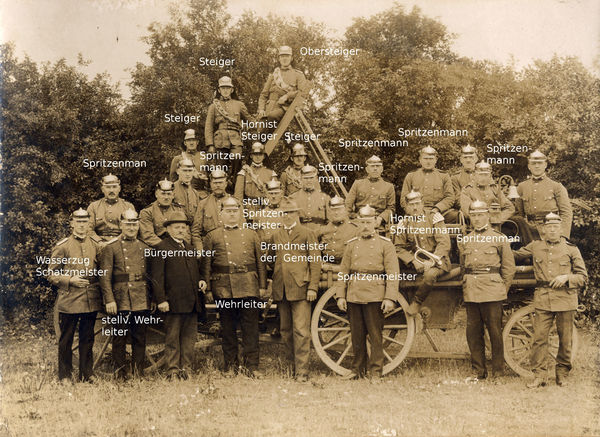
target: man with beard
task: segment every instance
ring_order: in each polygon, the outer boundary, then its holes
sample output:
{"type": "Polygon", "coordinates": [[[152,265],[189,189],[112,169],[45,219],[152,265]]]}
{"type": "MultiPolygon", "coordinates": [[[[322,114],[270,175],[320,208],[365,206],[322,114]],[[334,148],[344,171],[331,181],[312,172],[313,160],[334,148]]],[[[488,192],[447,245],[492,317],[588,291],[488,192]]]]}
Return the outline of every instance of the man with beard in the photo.
{"type": "Polygon", "coordinates": [[[220,169],[216,169],[211,172],[210,179],[211,194],[200,202],[193,220],[191,232],[192,234],[192,243],[196,249],[202,250],[202,238],[209,232],[223,225],[221,217],[222,203],[226,197],[227,177],[226,173],[220,169]]]}
{"type": "Polygon", "coordinates": [[[327,194],[322,192],[318,180],[318,173],[315,167],[308,165],[303,167],[301,172],[302,184],[302,190],[297,191],[288,198],[295,202],[299,208],[299,213],[300,223],[310,228],[313,232],[317,231],[319,227],[327,223],[328,214],[327,207],[330,198],[327,194]]]}

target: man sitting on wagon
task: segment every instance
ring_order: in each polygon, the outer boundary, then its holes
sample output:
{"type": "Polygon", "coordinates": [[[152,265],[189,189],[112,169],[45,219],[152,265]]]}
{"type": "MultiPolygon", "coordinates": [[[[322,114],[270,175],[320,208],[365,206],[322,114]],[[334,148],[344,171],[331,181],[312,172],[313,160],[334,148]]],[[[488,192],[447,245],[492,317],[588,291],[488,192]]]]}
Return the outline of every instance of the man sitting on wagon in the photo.
{"type": "Polygon", "coordinates": [[[394,233],[394,242],[398,256],[407,267],[412,267],[419,273],[423,274],[422,282],[411,299],[410,305],[407,312],[414,316],[419,312],[421,305],[430,293],[438,277],[450,270],[449,252],[451,245],[443,217],[439,212],[425,211],[422,194],[416,191],[411,191],[405,197],[405,208],[408,216],[397,225],[394,233]],[[414,256],[419,248],[434,255],[423,261],[414,256]]]}

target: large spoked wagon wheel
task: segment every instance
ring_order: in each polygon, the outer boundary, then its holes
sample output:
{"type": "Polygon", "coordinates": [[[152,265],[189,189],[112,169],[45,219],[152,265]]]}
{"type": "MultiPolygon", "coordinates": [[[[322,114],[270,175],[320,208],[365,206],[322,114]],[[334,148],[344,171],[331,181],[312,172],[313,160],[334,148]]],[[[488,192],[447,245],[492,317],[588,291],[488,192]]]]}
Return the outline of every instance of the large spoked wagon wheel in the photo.
{"type": "Polygon", "coordinates": [[[146,333],[146,353],[147,367],[143,370],[146,372],[156,372],[165,364],[164,345],[166,332],[163,325],[159,325],[157,326],[148,326],[146,333]]]}
{"type": "MultiPolygon", "coordinates": [[[[320,359],[332,370],[340,375],[344,375],[350,372],[353,355],[349,322],[346,313],[338,309],[335,297],[335,287],[332,287],[323,294],[317,303],[313,312],[311,324],[311,332],[313,345],[320,359]]],[[[406,357],[412,345],[415,333],[415,324],[414,317],[406,317],[406,311],[408,304],[404,298],[400,295],[400,305],[391,313],[385,316],[383,333],[385,362],[383,370],[384,375],[396,368],[406,357]]]]}
{"type": "MultiPolygon", "coordinates": [[[[526,377],[532,377],[530,358],[531,349],[533,342],[533,338],[535,314],[535,309],[533,305],[528,305],[512,313],[503,330],[504,353],[506,362],[512,370],[521,376],[526,377]]],[[[554,361],[558,351],[559,340],[555,323],[550,331],[548,348],[549,356],[546,358],[554,361]]],[[[575,358],[578,347],[578,332],[574,326],[573,336],[572,353],[572,357],[575,358]]]]}

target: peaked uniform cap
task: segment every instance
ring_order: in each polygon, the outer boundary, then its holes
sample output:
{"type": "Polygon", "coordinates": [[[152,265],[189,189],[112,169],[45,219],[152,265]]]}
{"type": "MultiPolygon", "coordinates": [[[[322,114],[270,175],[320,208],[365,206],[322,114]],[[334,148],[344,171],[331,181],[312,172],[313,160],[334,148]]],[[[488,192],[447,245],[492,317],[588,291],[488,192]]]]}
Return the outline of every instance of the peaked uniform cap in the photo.
{"type": "Polygon", "coordinates": [[[366,160],[366,164],[369,165],[382,165],[383,163],[381,159],[377,156],[376,155],[372,155],[371,157],[366,160]]]}
{"type": "Polygon", "coordinates": [[[222,169],[215,169],[211,171],[210,176],[211,180],[217,180],[226,179],[227,175],[222,169]]]}
{"type": "Polygon", "coordinates": [[[259,142],[256,142],[252,144],[251,149],[251,154],[264,154],[264,146],[263,144],[259,142]]]}
{"type": "Polygon", "coordinates": [[[281,182],[275,179],[272,179],[265,184],[266,186],[267,191],[272,191],[270,192],[277,191],[281,191],[281,182]]]}
{"type": "Polygon", "coordinates": [[[222,76],[218,81],[218,86],[221,87],[233,87],[232,79],[231,78],[227,76],[222,76]]]}
{"type": "Polygon", "coordinates": [[[122,212],[120,219],[121,223],[138,223],[139,219],[138,213],[134,210],[132,209],[128,209],[122,212]]]}
{"type": "Polygon", "coordinates": [[[561,217],[558,214],[551,212],[544,217],[543,223],[546,224],[560,224],[562,221],[561,217]]]}
{"type": "Polygon", "coordinates": [[[411,190],[410,192],[405,195],[405,200],[406,198],[407,203],[416,203],[422,201],[422,195],[419,191],[411,190]]]}
{"type": "Polygon", "coordinates": [[[185,159],[181,159],[178,163],[178,168],[183,168],[181,167],[190,168],[194,168],[194,163],[188,158],[183,158],[185,159]]]}
{"type": "Polygon", "coordinates": [[[240,204],[238,200],[234,197],[230,196],[223,200],[221,207],[222,210],[228,209],[237,210],[240,208],[240,204]]]}
{"type": "Polygon", "coordinates": [[[173,182],[170,181],[166,179],[159,181],[156,186],[157,191],[158,190],[165,191],[172,191],[174,188],[173,182]]]}
{"type": "Polygon", "coordinates": [[[426,146],[420,150],[420,154],[422,155],[424,154],[428,155],[432,155],[437,156],[437,150],[430,146],[426,146]]]}
{"type": "Polygon", "coordinates": [[[337,196],[335,196],[329,200],[329,206],[331,209],[340,208],[345,208],[345,201],[342,197],[335,195],[337,196]]]}
{"type": "Polygon", "coordinates": [[[301,172],[302,177],[311,177],[316,176],[318,172],[316,168],[310,165],[304,165],[306,166],[302,167],[301,172]]]}
{"type": "Polygon", "coordinates": [[[360,218],[372,218],[376,217],[377,214],[375,209],[368,205],[365,205],[359,209],[358,214],[360,218]]]}
{"type": "Polygon", "coordinates": [[[487,203],[483,201],[479,200],[475,200],[470,204],[469,209],[469,213],[474,213],[489,212],[489,209],[487,203]]]}
{"type": "Polygon", "coordinates": [[[469,144],[466,144],[468,145],[462,147],[461,150],[461,154],[464,156],[470,156],[477,155],[477,149],[469,144]]]}
{"type": "Polygon", "coordinates": [[[76,220],[87,220],[91,217],[90,216],[86,209],[80,208],[71,213],[71,219],[76,220]]]}
{"type": "Polygon", "coordinates": [[[281,202],[280,205],[280,210],[287,213],[292,212],[296,212],[299,210],[298,206],[296,202],[286,197],[284,197],[281,202]]]}
{"type": "Polygon", "coordinates": [[[292,52],[292,48],[288,46],[281,46],[280,48],[279,46],[278,54],[281,55],[290,55],[290,57],[293,53],[292,52]]]}
{"type": "Polygon", "coordinates": [[[292,155],[292,157],[299,156],[307,156],[307,153],[303,145],[299,143],[298,143],[293,146],[292,155]]]}
{"type": "Polygon", "coordinates": [[[190,223],[186,215],[183,211],[171,211],[167,216],[165,222],[164,220],[163,226],[166,227],[172,224],[177,223],[185,223],[189,225],[190,223]]]}
{"type": "Polygon", "coordinates": [[[538,150],[536,150],[530,154],[528,159],[530,160],[528,161],[547,161],[547,156],[538,150]]]}
{"type": "Polygon", "coordinates": [[[112,174],[108,174],[102,178],[102,184],[105,185],[120,184],[120,181],[118,177],[112,174]]]}
{"type": "Polygon", "coordinates": [[[488,162],[482,161],[478,163],[477,163],[475,167],[475,171],[478,173],[491,173],[492,169],[490,164],[488,162]]]}
{"type": "Polygon", "coordinates": [[[194,129],[188,129],[185,131],[185,135],[184,140],[193,139],[195,139],[196,138],[195,131],[194,129]]]}

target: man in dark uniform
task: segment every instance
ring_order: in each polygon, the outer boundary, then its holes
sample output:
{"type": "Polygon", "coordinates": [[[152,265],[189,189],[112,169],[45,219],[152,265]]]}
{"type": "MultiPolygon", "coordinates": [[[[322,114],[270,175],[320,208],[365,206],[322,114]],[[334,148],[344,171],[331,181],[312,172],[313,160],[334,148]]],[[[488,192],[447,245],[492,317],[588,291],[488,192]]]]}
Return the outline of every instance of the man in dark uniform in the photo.
{"type": "Polygon", "coordinates": [[[569,239],[573,216],[572,208],[566,188],[560,183],[550,179],[546,174],[547,162],[547,157],[538,150],[530,154],[528,161],[528,166],[532,177],[517,185],[517,191],[520,197],[516,201],[516,215],[526,218],[527,224],[520,229],[523,243],[526,244],[534,240],[538,240],[542,237],[539,232],[545,216],[550,212],[558,214],[561,218],[562,236],[569,239]]]}
{"type": "Polygon", "coordinates": [[[266,156],[264,149],[264,145],[259,142],[255,142],[252,146],[250,156],[252,161],[251,165],[243,165],[242,170],[238,173],[235,185],[234,195],[248,211],[254,213],[261,209],[265,202],[266,194],[265,184],[272,179],[277,177],[277,173],[262,164],[266,156]]]}
{"type": "Polygon", "coordinates": [[[472,365],[477,379],[484,379],[488,376],[485,357],[484,326],[489,334],[492,352],[492,371],[494,376],[502,376],[504,369],[504,357],[502,333],[502,303],[506,297],[516,270],[514,257],[506,236],[490,227],[488,205],[482,201],[475,201],[470,204],[469,213],[474,230],[459,241],[461,265],[464,271],[463,282],[463,293],[467,316],[466,336],[471,356],[472,365]]]}
{"type": "Polygon", "coordinates": [[[577,247],[561,236],[563,229],[561,216],[550,212],[544,219],[544,240],[533,241],[515,253],[516,260],[532,257],[537,284],[533,304],[536,310],[531,358],[532,370],[535,378],[527,386],[533,388],[546,385],[548,369],[548,335],[555,318],[559,339],[559,347],[556,359],[556,384],[564,387],[573,362],[571,363],[574,317],[578,304],[578,291],[586,285],[588,278],[585,264],[577,247]]]}
{"type": "Polygon", "coordinates": [[[103,177],[101,189],[105,197],[95,201],[90,204],[87,209],[90,216],[90,237],[102,247],[109,240],[120,234],[119,221],[121,214],[128,209],[133,209],[133,205],[119,197],[120,189],[121,191],[120,180],[114,175],[110,174],[103,177]]]}
{"type": "Polygon", "coordinates": [[[381,377],[384,365],[383,334],[384,314],[393,310],[398,299],[399,273],[399,266],[393,243],[387,238],[380,236],[375,232],[377,212],[369,206],[360,208],[358,220],[360,229],[360,235],[349,241],[343,256],[339,277],[344,279],[338,281],[336,295],[338,308],[348,312],[354,357],[352,364],[352,371],[344,378],[355,379],[366,376],[368,370],[371,378],[376,380],[381,377]],[[367,367],[367,333],[369,337],[371,349],[367,367]]]}
{"type": "Polygon", "coordinates": [[[193,220],[192,229],[192,242],[196,249],[202,250],[202,238],[209,232],[223,225],[220,215],[222,202],[226,198],[227,176],[225,172],[219,168],[211,172],[210,181],[211,194],[200,202],[193,220]]]}
{"type": "Polygon", "coordinates": [[[194,129],[186,129],[184,139],[182,146],[183,150],[181,154],[176,155],[171,162],[169,174],[169,180],[173,182],[177,180],[178,176],[177,172],[179,161],[183,159],[190,159],[194,165],[194,173],[192,179],[192,187],[197,191],[205,190],[206,183],[208,178],[206,173],[207,163],[204,155],[198,151],[198,141],[194,129]]]}
{"type": "Polygon", "coordinates": [[[404,180],[401,193],[401,205],[405,210],[406,206],[406,195],[412,190],[420,192],[422,195],[425,209],[443,214],[446,223],[456,223],[458,216],[458,211],[452,208],[455,202],[454,191],[451,180],[449,175],[439,170],[435,167],[437,162],[437,151],[433,148],[429,146],[421,149],[419,160],[421,168],[407,174],[404,180]]]}
{"type": "Polygon", "coordinates": [[[281,336],[286,347],[288,358],[295,363],[295,377],[301,382],[308,382],[308,366],[310,354],[310,328],[311,302],[316,300],[320,273],[320,255],[316,238],[312,231],[299,223],[298,207],[294,202],[284,197],[281,204],[281,210],[283,214],[283,227],[275,231],[269,250],[269,258],[275,257],[273,272],[272,298],[277,303],[281,319],[281,336]],[[294,244],[288,249],[289,242],[294,244]]]}
{"type": "Polygon", "coordinates": [[[455,201],[454,208],[458,210],[460,207],[460,195],[464,187],[472,182],[474,176],[475,168],[478,158],[478,154],[476,148],[468,144],[461,148],[461,152],[460,161],[462,166],[459,171],[451,176],[451,180],[455,197],[455,201]]]}
{"type": "Polygon", "coordinates": [[[281,181],[284,196],[289,196],[302,189],[301,170],[306,164],[307,154],[303,145],[298,143],[293,146],[291,155],[292,165],[288,165],[281,176],[281,181]]]}
{"type": "Polygon", "coordinates": [[[383,166],[382,161],[379,157],[372,155],[366,162],[366,168],[367,178],[356,180],[353,184],[346,199],[346,206],[351,217],[354,217],[355,212],[364,206],[368,205],[377,210],[376,227],[384,226],[390,223],[391,217],[395,212],[395,189],[392,184],[382,179],[383,166]]]}
{"type": "MultiPolygon", "coordinates": [[[[316,232],[317,237],[321,243],[327,245],[322,251],[323,255],[328,259],[335,260],[330,264],[340,264],[348,241],[357,236],[359,231],[358,226],[353,222],[349,221],[344,199],[338,196],[335,196],[329,200],[329,222],[325,225],[320,226],[316,232]]],[[[326,265],[324,264],[322,269],[326,270],[326,265]]]]}
{"type": "Polygon", "coordinates": [[[124,335],[114,335],[112,340],[113,346],[112,352],[116,376],[120,379],[126,379],[130,376],[126,368],[126,351],[127,335],[131,333],[132,355],[132,371],[134,375],[143,375],[146,339],[146,324],[138,319],[148,316],[150,293],[148,267],[144,251],[148,246],[137,238],[139,227],[139,218],[135,210],[127,210],[121,216],[120,225],[122,232],[120,236],[110,241],[102,251],[100,257],[100,267],[106,272],[105,276],[100,277],[100,282],[106,313],[110,315],[119,315],[121,321],[115,324],[114,328],[124,335]]]}
{"type": "Polygon", "coordinates": [[[79,322],[79,374],[78,379],[82,381],[91,382],[93,377],[93,359],[94,327],[96,319],[97,311],[101,310],[102,302],[101,294],[98,285],[98,279],[103,272],[97,269],[98,246],[88,235],[90,223],[90,214],[81,208],[71,214],[72,235],[58,242],[51,254],[52,261],[49,266],[50,275],[49,280],[52,284],[58,286],[57,306],[59,314],[60,336],[58,348],[58,374],[59,380],[70,379],[72,371],[72,345],[76,327],[79,322]]]}
{"type": "Polygon", "coordinates": [[[194,172],[194,166],[192,161],[186,158],[179,161],[177,171],[179,178],[174,184],[173,194],[175,203],[184,208],[184,210],[189,221],[192,221],[194,217],[200,201],[209,195],[203,190],[197,191],[193,188],[191,183],[194,172]]]}
{"type": "Polygon", "coordinates": [[[292,57],[292,49],[288,46],[283,46],[279,48],[279,66],[269,76],[260,95],[258,105],[258,118],[266,118],[269,120],[280,120],[291,103],[299,92],[304,90],[308,84],[304,75],[302,72],[291,67],[292,57]]]}
{"type": "Polygon", "coordinates": [[[282,183],[276,180],[272,180],[266,183],[267,197],[267,205],[260,211],[260,215],[256,218],[255,223],[257,227],[260,241],[270,241],[274,232],[280,227],[282,226],[282,214],[279,207],[283,196],[282,188],[282,183]]]}
{"type": "MultiPolygon", "coordinates": [[[[167,231],[163,224],[167,215],[172,212],[177,211],[185,212],[184,208],[173,201],[174,195],[174,184],[166,179],[157,183],[155,190],[156,201],[140,212],[140,239],[146,244],[155,248],[161,240],[167,237],[167,231]]],[[[187,234],[185,238],[187,242],[191,242],[191,235],[187,234]]]]}
{"type": "Polygon", "coordinates": [[[204,241],[205,251],[215,251],[213,257],[205,257],[203,261],[203,277],[207,285],[207,298],[210,302],[212,296],[222,304],[219,311],[223,342],[222,346],[224,357],[224,370],[236,372],[240,368],[250,376],[261,376],[258,372],[259,360],[259,334],[258,325],[261,300],[267,297],[267,283],[265,263],[261,261],[261,248],[257,233],[250,229],[242,229],[239,225],[241,218],[240,202],[231,196],[223,201],[221,214],[224,226],[208,233],[204,241]],[[242,360],[241,367],[238,359],[238,340],[236,330],[239,322],[242,329],[242,360]]]}
{"type": "Polygon", "coordinates": [[[220,96],[214,99],[212,104],[209,106],[205,126],[205,143],[208,148],[208,153],[217,153],[218,157],[215,163],[223,169],[227,168],[229,176],[237,174],[241,168],[241,158],[243,145],[240,133],[242,120],[250,120],[251,118],[244,103],[232,97],[234,90],[233,84],[231,78],[227,76],[222,76],[218,82],[219,92],[220,96]],[[224,156],[228,152],[235,155],[240,155],[232,163],[224,156]]]}
{"type": "Polygon", "coordinates": [[[412,191],[407,194],[405,201],[408,217],[397,224],[394,234],[394,241],[399,259],[409,268],[414,268],[417,273],[423,274],[422,283],[412,297],[407,313],[411,315],[418,314],[421,306],[433,288],[434,284],[440,276],[450,270],[449,252],[451,247],[450,238],[447,232],[443,217],[441,214],[425,210],[421,193],[412,191]],[[423,249],[437,256],[439,261],[428,260],[421,262],[415,259],[415,252],[419,249],[423,249]]]}
{"type": "Polygon", "coordinates": [[[491,165],[485,161],[481,161],[476,166],[473,182],[467,184],[462,190],[460,194],[460,208],[466,218],[469,218],[469,207],[472,202],[476,200],[480,200],[486,202],[490,207],[494,204],[498,204],[498,211],[494,212],[490,210],[490,223],[497,227],[514,215],[515,209],[513,204],[505,195],[498,184],[495,183],[492,177],[492,172],[491,165]]]}
{"type": "Polygon", "coordinates": [[[154,298],[158,305],[158,310],[165,314],[166,335],[165,340],[165,355],[168,378],[187,379],[191,369],[197,332],[198,314],[204,311],[204,297],[200,298],[198,289],[205,291],[206,283],[200,280],[200,270],[199,261],[196,256],[190,255],[194,248],[184,239],[189,232],[188,228],[189,223],[183,211],[173,211],[168,214],[164,224],[168,234],[155,248],[161,252],[152,258],[151,267],[154,298]]]}
{"type": "Polygon", "coordinates": [[[310,228],[313,232],[317,231],[319,227],[327,223],[328,216],[327,207],[330,198],[327,194],[322,192],[318,180],[318,173],[315,167],[308,165],[303,167],[301,171],[302,183],[302,189],[293,193],[289,198],[297,204],[299,208],[299,217],[302,224],[310,228]]]}

